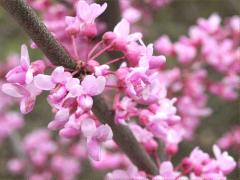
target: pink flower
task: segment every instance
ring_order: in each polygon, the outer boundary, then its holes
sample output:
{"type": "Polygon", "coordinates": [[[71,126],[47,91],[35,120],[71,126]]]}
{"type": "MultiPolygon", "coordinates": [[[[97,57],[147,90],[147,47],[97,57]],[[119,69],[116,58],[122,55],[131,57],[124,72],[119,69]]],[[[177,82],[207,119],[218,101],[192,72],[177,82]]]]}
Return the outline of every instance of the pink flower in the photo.
{"type": "Polygon", "coordinates": [[[149,44],[146,48],[146,51],[144,55],[140,58],[139,62],[139,66],[144,67],[145,67],[147,70],[149,66],[150,69],[159,69],[166,61],[166,60],[165,56],[159,55],[161,56],[153,56],[153,44],[149,44]]]}
{"type": "Polygon", "coordinates": [[[7,166],[9,171],[14,174],[20,174],[24,171],[25,165],[23,161],[19,159],[12,159],[8,161],[7,166]]]}
{"type": "Polygon", "coordinates": [[[148,152],[154,152],[156,151],[158,146],[156,141],[154,140],[153,135],[152,133],[147,130],[140,127],[139,125],[135,124],[130,124],[130,128],[138,141],[139,142],[145,147],[148,152]]]}
{"type": "Polygon", "coordinates": [[[216,145],[213,146],[213,151],[216,158],[217,163],[220,168],[220,169],[224,174],[228,174],[234,170],[237,164],[236,163],[232,157],[230,156],[229,156],[228,152],[224,151],[222,154],[220,148],[216,145]]]}
{"type": "Polygon", "coordinates": [[[125,170],[117,169],[112,172],[107,174],[105,178],[105,180],[116,180],[120,178],[121,176],[121,179],[128,180],[136,179],[141,180],[147,180],[147,178],[145,174],[140,172],[135,166],[131,165],[130,165],[127,170],[125,170]]]}
{"type": "Polygon", "coordinates": [[[113,32],[108,32],[104,34],[103,39],[104,40],[106,44],[110,44],[114,42],[114,46],[117,50],[126,51],[126,46],[129,42],[133,42],[142,38],[142,34],[140,33],[134,33],[130,34],[130,26],[129,22],[125,19],[122,19],[114,28],[113,32]]]}
{"type": "Polygon", "coordinates": [[[147,90],[147,88],[150,83],[150,82],[146,74],[145,73],[140,71],[136,69],[133,70],[133,71],[129,73],[125,81],[126,81],[126,90],[129,95],[133,97],[142,97],[144,93],[144,90],[147,90]]]}
{"type": "Polygon", "coordinates": [[[173,54],[173,45],[171,41],[167,35],[163,35],[165,36],[161,36],[155,43],[156,50],[161,54],[167,55],[168,56],[173,54]]]}
{"type": "Polygon", "coordinates": [[[161,163],[159,171],[160,171],[160,174],[163,178],[168,179],[173,179],[177,178],[180,174],[179,172],[175,171],[173,166],[171,162],[169,161],[165,161],[161,163]]]}
{"type": "Polygon", "coordinates": [[[193,61],[193,59],[194,59],[196,55],[196,51],[195,47],[189,44],[187,44],[184,42],[178,42],[174,44],[174,49],[178,57],[179,61],[183,63],[187,63],[191,61],[193,61]]]}
{"type": "Polygon", "coordinates": [[[44,71],[45,67],[44,63],[41,61],[36,61],[30,65],[30,61],[28,51],[26,46],[22,44],[21,49],[21,54],[20,61],[20,65],[11,70],[6,74],[6,78],[8,82],[13,83],[18,83],[22,85],[26,84],[30,84],[32,82],[34,75],[35,75],[44,71]]]}
{"type": "Polygon", "coordinates": [[[77,15],[79,19],[80,19],[87,24],[89,24],[94,23],[95,19],[99,16],[105,11],[107,7],[107,3],[105,3],[102,5],[101,5],[94,3],[89,5],[86,1],[80,0],[77,4],[77,8],[76,6],[77,11],[77,15]]]}
{"type": "Polygon", "coordinates": [[[101,76],[96,77],[92,75],[87,75],[87,77],[86,75],[81,83],[84,93],[91,96],[95,96],[101,94],[104,90],[106,82],[106,81],[105,77],[101,76]]]}
{"type": "Polygon", "coordinates": [[[67,83],[67,80],[72,77],[70,73],[68,72],[64,72],[64,68],[62,66],[58,66],[52,73],[51,76],[42,74],[38,74],[38,75],[34,77],[34,85],[38,88],[42,90],[51,90],[55,88],[56,86],[56,84],[63,84],[67,83]]]}
{"type": "Polygon", "coordinates": [[[94,3],[89,5],[86,1],[81,0],[77,3],[76,8],[77,15],[78,16],[74,17],[67,16],[65,19],[67,26],[66,31],[69,33],[74,35],[75,34],[79,32],[84,35],[89,36],[87,37],[92,37],[96,36],[97,32],[97,29],[95,23],[95,19],[99,16],[105,11],[107,7],[107,3],[104,3],[102,6],[98,4],[94,3]]]}
{"type": "Polygon", "coordinates": [[[107,125],[101,125],[98,127],[96,127],[95,122],[91,119],[84,119],[81,123],[81,130],[83,134],[87,139],[87,149],[90,157],[94,160],[99,161],[101,158],[101,149],[100,145],[101,143],[106,141],[112,139],[112,135],[113,136],[111,128],[107,125]]]}
{"type": "Polygon", "coordinates": [[[199,26],[203,28],[205,30],[210,33],[215,33],[219,28],[221,21],[221,19],[218,14],[212,14],[207,20],[202,18],[201,17],[198,21],[199,26]]]}
{"type": "Polygon", "coordinates": [[[29,84],[25,86],[18,84],[6,83],[1,86],[3,92],[8,95],[17,98],[19,98],[21,102],[20,103],[20,109],[23,114],[26,114],[32,111],[33,108],[35,103],[36,97],[37,96],[41,93],[41,90],[37,89],[33,84],[29,84]]]}

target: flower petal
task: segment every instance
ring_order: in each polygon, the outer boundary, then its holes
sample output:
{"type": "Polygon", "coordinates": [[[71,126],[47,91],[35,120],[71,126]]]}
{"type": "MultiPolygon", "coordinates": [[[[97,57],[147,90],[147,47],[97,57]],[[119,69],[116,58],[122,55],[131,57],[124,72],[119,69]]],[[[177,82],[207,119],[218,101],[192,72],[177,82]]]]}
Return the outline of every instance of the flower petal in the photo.
{"type": "Polygon", "coordinates": [[[53,83],[51,79],[52,79],[51,76],[42,74],[38,74],[38,75],[34,77],[34,85],[38,88],[42,90],[51,90],[55,87],[55,83],[53,83]]]}
{"type": "Polygon", "coordinates": [[[115,27],[113,32],[117,35],[117,36],[126,38],[129,34],[130,30],[130,26],[129,22],[125,19],[122,19],[115,27]]]}
{"type": "Polygon", "coordinates": [[[30,60],[28,52],[27,46],[23,44],[21,47],[21,57],[20,62],[22,67],[26,70],[27,70],[30,64],[30,60]]]}
{"type": "Polygon", "coordinates": [[[8,83],[6,83],[2,85],[1,90],[6,94],[13,97],[20,98],[24,97],[25,96],[30,96],[30,93],[26,90],[24,86],[16,84],[8,83]]]}
{"type": "Polygon", "coordinates": [[[96,78],[95,76],[91,75],[86,75],[81,84],[83,87],[84,92],[89,95],[91,96],[95,96],[101,94],[103,91],[105,87],[106,83],[106,78],[102,76],[100,76],[96,78]]]}
{"type": "Polygon", "coordinates": [[[81,130],[83,134],[86,138],[91,138],[94,133],[95,133],[96,129],[96,125],[94,121],[95,120],[93,120],[89,118],[88,119],[84,119],[81,123],[81,130]]]}
{"type": "Polygon", "coordinates": [[[93,140],[90,140],[87,144],[87,148],[89,155],[93,160],[98,161],[100,160],[101,150],[100,144],[97,142],[93,140]]]}
{"type": "Polygon", "coordinates": [[[25,98],[23,98],[20,103],[20,111],[24,114],[26,114],[32,111],[35,104],[35,98],[29,97],[25,98]]]}

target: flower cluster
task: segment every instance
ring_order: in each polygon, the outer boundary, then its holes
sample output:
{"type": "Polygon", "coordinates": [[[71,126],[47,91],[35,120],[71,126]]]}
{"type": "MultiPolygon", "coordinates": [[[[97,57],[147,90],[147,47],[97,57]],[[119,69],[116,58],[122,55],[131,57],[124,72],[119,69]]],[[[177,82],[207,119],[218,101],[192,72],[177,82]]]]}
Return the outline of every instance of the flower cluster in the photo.
{"type": "Polygon", "coordinates": [[[28,51],[26,46],[22,45],[21,51],[20,64],[14,68],[9,71],[6,75],[6,79],[8,83],[4,83],[2,86],[2,91],[8,95],[15,97],[20,99],[20,108],[21,112],[25,114],[31,112],[35,103],[36,97],[38,95],[42,92],[33,85],[33,78],[38,74],[43,72],[45,68],[45,66],[44,62],[40,60],[36,61],[31,64],[30,65],[30,61],[28,51]]]}
{"type": "Polygon", "coordinates": [[[165,35],[162,36],[156,41],[155,46],[158,52],[167,56],[177,59],[177,63],[180,63],[180,67],[170,70],[166,69],[166,71],[169,75],[169,71],[175,75],[175,79],[168,82],[168,92],[179,95],[177,103],[177,106],[184,125],[184,129],[188,129],[188,134],[184,137],[191,138],[194,131],[198,125],[201,118],[210,115],[211,111],[207,106],[208,97],[205,93],[209,92],[227,100],[236,100],[238,96],[239,85],[240,81],[239,74],[240,69],[239,42],[240,37],[239,28],[240,18],[237,16],[230,17],[222,27],[221,24],[221,19],[217,14],[213,14],[207,19],[200,18],[195,26],[192,26],[189,31],[189,36],[182,36],[177,42],[172,43],[169,37],[165,35]],[[207,70],[211,68],[211,72],[207,70]],[[221,77],[221,79],[217,78],[215,77],[221,77]]]}
{"type": "MultiPolygon", "coordinates": [[[[209,92],[229,100],[236,100],[239,87],[239,79],[240,63],[238,54],[239,48],[238,40],[240,36],[238,26],[240,20],[238,16],[230,18],[224,26],[220,26],[220,17],[215,14],[208,19],[199,19],[197,25],[190,28],[189,37],[183,36],[176,43],[172,43],[167,36],[160,37],[155,46],[160,55],[154,55],[154,44],[146,45],[143,41],[143,34],[139,32],[131,33],[130,24],[136,22],[140,13],[137,9],[131,9],[131,2],[120,0],[124,10],[124,18],[112,30],[99,35],[104,28],[95,20],[107,9],[107,3],[101,5],[80,0],[72,3],[75,10],[70,13],[68,8],[61,4],[54,3],[49,0],[43,1],[29,1],[33,7],[43,12],[44,22],[49,30],[64,47],[77,64],[77,68],[72,70],[59,66],[55,66],[46,60],[38,60],[30,63],[27,47],[22,45],[19,65],[9,71],[6,75],[7,82],[1,86],[3,92],[20,100],[20,109],[23,114],[30,113],[33,109],[36,98],[43,91],[48,91],[47,100],[54,114],[54,118],[48,125],[49,130],[57,130],[62,138],[69,138],[71,143],[55,142],[47,130],[40,130],[26,136],[22,144],[23,151],[27,156],[23,159],[16,159],[9,162],[10,171],[17,174],[30,171],[32,179],[50,179],[54,177],[61,179],[75,179],[80,172],[79,160],[87,154],[90,158],[92,166],[99,170],[112,169],[118,169],[106,175],[106,179],[149,179],[176,179],[180,178],[201,179],[224,179],[236,167],[236,163],[227,152],[221,152],[218,146],[214,145],[213,149],[215,158],[213,158],[198,148],[195,148],[189,156],[183,159],[179,165],[175,167],[171,161],[173,156],[179,151],[179,143],[186,139],[191,139],[200,119],[211,114],[211,109],[207,107],[208,97],[205,93],[209,92]],[[114,124],[127,126],[147,153],[154,158],[159,169],[159,175],[153,176],[138,170],[126,156],[119,151],[119,147],[112,141],[113,133],[109,125],[101,123],[93,112],[96,96],[101,96],[114,113],[114,124]],[[180,68],[168,69],[166,59],[163,55],[176,58],[180,68]],[[220,80],[211,79],[206,67],[212,68],[224,77],[220,80]],[[160,161],[158,150],[161,146],[162,155],[169,157],[167,161],[160,161]],[[118,51],[119,57],[112,58],[108,53],[118,51]],[[48,74],[44,73],[47,68],[52,70],[48,74]],[[60,144],[68,147],[61,149],[60,144]],[[84,154],[75,154],[78,150],[84,154]],[[81,139],[81,143],[74,141],[81,139]],[[63,168],[62,164],[66,164],[63,168]]],[[[146,2],[157,5],[170,1],[162,0],[152,0],[146,2]]],[[[38,47],[32,43],[33,49],[38,47]]]]}
{"type": "Polygon", "coordinates": [[[237,151],[235,152],[239,152],[240,146],[240,139],[239,141],[240,133],[240,128],[239,126],[235,126],[237,127],[234,127],[223,135],[218,141],[217,144],[223,149],[232,149],[237,151]]]}
{"type": "Polygon", "coordinates": [[[137,2],[133,0],[120,0],[119,2],[121,9],[122,17],[123,17],[128,20],[131,24],[137,23],[138,21],[142,20],[147,22],[150,18],[151,19],[152,14],[151,14],[150,10],[158,10],[163,7],[169,4],[173,0],[145,0],[141,2],[137,2]]]}
{"type": "Polygon", "coordinates": [[[49,179],[56,178],[66,180],[71,179],[75,179],[81,171],[81,166],[80,161],[84,155],[84,151],[83,154],[79,156],[80,151],[78,154],[74,153],[74,149],[76,148],[77,143],[72,144],[60,139],[60,142],[55,142],[50,135],[49,131],[45,129],[38,129],[27,135],[23,140],[21,147],[23,149],[24,157],[19,157],[9,160],[7,165],[10,172],[15,175],[21,174],[25,174],[30,180],[49,179]]]}
{"type": "MultiPolygon", "coordinates": [[[[185,180],[192,179],[207,179],[205,180],[218,179],[225,180],[227,175],[236,167],[236,163],[231,156],[230,157],[226,151],[222,153],[217,145],[213,145],[214,159],[200,149],[196,148],[192,151],[188,157],[185,157],[177,167],[173,166],[172,162],[166,161],[161,162],[159,169],[159,175],[151,177],[153,180],[172,179],[187,179],[185,180]]],[[[107,174],[106,179],[111,180],[117,179],[119,177],[124,177],[125,180],[135,178],[147,180],[149,178],[143,172],[139,171],[133,166],[129,166],[128,170],[115,170],[112,172],[107,174]]]]}
{"type": "MultiPolygon", "coordinates": [[[[11,135],[14,131],[19,129],[23,127],[24,125],[24,121],[23,116],[19,113],[15,112],[12,110],[11,109],[15,102],[13,99],[0,91],[0,142],[1,142],[11,135]]],[[[5,64],[1,64],[0,67],[0,85],[1,87],[4,83],[4,74],[11,68],[16,65],[16,58],[18,58],[14,55],[12,55],[7,58],[7,63],[5,64]]]]}

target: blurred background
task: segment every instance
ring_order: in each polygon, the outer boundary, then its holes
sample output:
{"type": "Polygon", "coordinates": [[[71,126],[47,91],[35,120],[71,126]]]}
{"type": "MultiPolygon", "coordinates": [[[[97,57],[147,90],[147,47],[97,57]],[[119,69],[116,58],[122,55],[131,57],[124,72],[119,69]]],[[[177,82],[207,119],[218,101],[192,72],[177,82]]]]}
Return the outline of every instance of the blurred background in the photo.
{"type": "MultiPolygon", "coordinates": [[[[147,44],[157,39],[160,35],[165,34],[169,35],[173,40],[177,40],[182,35],[187,34],[188,28],[192,25],[194,25],[199,17],[209,17],[212,13],[216,12],[223,18],[235,15],[239,15],[240,11],[240,2],[237,0],[174,0],[173,2],[157,11],[154,14],[153,24],[149,25],[144,25],[148,28],[148,32],[145,37],[145,40],[147,44]]],[[[180,147],[180,153],[175,157],[175,161],[177,161],[184,155],[188,155],[196,145],[200,146],[204,151],[211,152],[212,150],[212,146],[216,141],[222,135],[233,126],[240,123],[240,102],[239,100],[232,102],[223,101],[216,97],[210,96],[209,105],[213,111],[213,115],[205,119],[203,119],[201,124],[197,131],[196,136],[192,142],[183,142],[180,147]]],[[[0,8],[0,62],[2,62],[6,56],[10,53],[16,52],[19,53],[21,44],[30,42],[26,35],[8,15],[0,8]]],[[[20,132],[22,136],[33,129],[40,127],[46,127],[51,118],[51,112],[49,106],[42,96],[39,98],[34,111],[25,117],[26,121],[26,127],[20,132]]],[[[0,145],[0,179],[11,179],[6,170],[6,159],[11,158],[12,151],[11,146],[6,142],[0,145]]],[[[93,172],[95,173],[90,173],[91,171],[90,167],[86,162],[86,166],[83,169],[81,177],[83,179],[102,179],[104,173],[93,172]]],[[[30,50],[30,55],[31,59],[37,59],[41,57],[41,53],[37,50],[30,50]]],[[[240,171],[236,169],[236,172],[232,175],[231,179],[236,180],[240,178],[240,171]]],[[[236,159],[240,159],[239,154],[233,152],[236,159]]]]}

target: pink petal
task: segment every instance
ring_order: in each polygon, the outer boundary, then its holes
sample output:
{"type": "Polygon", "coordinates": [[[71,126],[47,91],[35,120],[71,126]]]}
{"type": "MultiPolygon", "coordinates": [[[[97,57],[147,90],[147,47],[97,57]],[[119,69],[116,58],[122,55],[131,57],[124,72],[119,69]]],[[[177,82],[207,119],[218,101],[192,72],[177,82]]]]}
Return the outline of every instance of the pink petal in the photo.
{"type": "Polygon", "coordinates": [[[75,129],[76,128],[67,127],[61,130],[59,131],[61,132],[59,132],[61,136],[67,138],[71,138],[75,137],[79,134],[79,130],[75,129]]]}
{"type": "Polygon", "coordinates": [[[101,148],[98,142],[94,141],[95,140],[90,140],[87,144],[87,148],[89,156],[94,160],[97,161],[101,160],[100,159],[101,152],[101,148]]]}
{"type": "Polygon", "coordinates": [[[61,67],[58,67],[53,71],[51,75],[53,83],[54,81],[54,83],[58,83],[65,84],[66,83],[68,79],[72,77],[70,73],[68,72],[64,72],[64,67],[60,66],[61,67]]]}
{"type": "Polygon", "coordinates": [[[221,152],[220,148],[216,145],[214,145],[213,148],[213,152],[216,158],[220,158],[221,154],[221,152]]]}
{"type": "Polygon", "coordinates": [[[64,121],[60,121],[55,120],[51,121],[48,125],[48,128],[51,130],[56,130],[60,129],[64,127],[65,123],[64,121]]]}
{"type": "Polygon", "coordinates": [[[166,57],[164,56],[152,56],[150,59],[149,64],[151,69],[152,68],[160,68],[164,63],[165,65],[166,59],[166,57]]]}
{"type": "Polygon", "coordinates": [[[55,87],[55,83],[52,82],[52,80],[51,76],[42,74],[38,74],[38,75],[34,77],[34,85],[38,88],[42,90],[51,90],[55,87]]]}
{"type": "Polygon", "coordinates": [[[130,29],[130,25],[128,21],[124,19],[122,19],[115,27],[113,32],[118,36],[121,37],[127,38],[128,34],[129,36],[130,29]]]}
{"type": "Polygon", "coordinates": [[[82,109],[87,110],[87,111],[91,109],[93,104],[93,100],[91,96],[80,96],[77,100],[79,105],[82,109]]]}
{"type": "Polygon", "coordinates": [[[28,69],[28,71],[26,73],[25,83],[28,84],[30,84],[33,80],[33,70],[32,69],[28,69]]]}
{"type": "Polygon", "coordinates": [[[20,98],[27,96],[30,96],[30,93],[26,90],[24,86],[16,84],[6,83],[2,85],[1,90],[6,94],[13,97],[20,98]]]}
{"type": "Polygon", "coordinates": [[[26,70],[27,70],[30,64],[30,60],[27,47],[26,45],[22,45],[21,48],[21,58],[20,62],[22,67],[26,70]]]}
{"type": "Polygon", "coordinates": [[[83,94],[82,86],[81,86],[78,84],[74,86],[70,89],[69,93],[74,97],[77,97],[83,94]]]}
{"type": "Polygon", "coordinates": [[[41,94],[42,90],[38,89],[34,84],[33,81],[32,83],[25,86],[26,90],[29,92],[31,97],[35,97],[41,94]]]}
{"type": "Polygon", "coordinates": [[[69,109],[68,109],[63,108],[59,110],[56,114],[54,120],[60,121],[64,121],[68,120],[69,116],[69,109]]]}
{"type": "Polygon", "coordinates": [[[26,72],[23,68],[22,66],[18,66],[12,69],[6,74],[6,78],[8,82],[15,83],[25,84],[26,72]]]}
{"type": "Polygon", "coordinates": [[[77,15],[80,19],[84,21],[88,21],[89,17],[90,19],[91,14],[91,10],[89,4],[82,0],[80,0],[77,4],[77,15]]]}
{"type": "Polygon", "coordinates": [[[106,81],[105,77],[101,76],[100,76],[96,78],[96,77],[92,75],[89,75],[85,76],[85,77],[82,82],[83,89],[85,93],[91,96],[95,96],[101,94],[103,91],[105,87],[106,81]]]}
{"type": "Polygon", "coordinates": [[[76,78],[69,78],[66,84],[65,85],[66,89],[69,91],[75,86],[80,84],[80,80],[76,78]]]}
{"type": "Polygon", "coordinates": [[[100,126],[99,126],[94,134],[94,140],[95,138],[98,142],[102,142],[112,139],[113,135],[112,131],[109,125],[102,125],[100,126]]]}
{"type": "Polygon", "coordinates": [[[94,133],[95,133],[96,129],[96,125],[94,121],[95,120],[93,120],[89,118],[88,119],[84,119],[81,123],[81,130],[83,134],[86,138],[91,138],[94,133]]]}
{"type": "Polygon", "coordinates": [[[147,47],[146,52],[147,57],[151,57],[153,54],[153,44],[149,44],[147,47]]]}
{"type": "Polygon", "coordinates": [[[166,162],[162,162],[160,168],[160,173],[161,175],[168,174],[170,175],[173,171],[173,166],[171,162],[169,161],[164,161],[166,162]]]}
{"type": "Polygon", "coordinates": [[[105,3],[101,6],[98,4],[94,3],[90,5],[91,11],[91,17],[93,22],[95,19],[96,18],[100,15],[105,11],[107,7],[107,3],[105,3]]]}
{"type": "Polygon", "coordinates": [[[32,98],[29,97],[22,99],[20,103],[20,111],[24,114],[26,114],[32,111],[35,104],[35,98],[32,98]]]}

